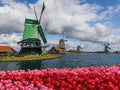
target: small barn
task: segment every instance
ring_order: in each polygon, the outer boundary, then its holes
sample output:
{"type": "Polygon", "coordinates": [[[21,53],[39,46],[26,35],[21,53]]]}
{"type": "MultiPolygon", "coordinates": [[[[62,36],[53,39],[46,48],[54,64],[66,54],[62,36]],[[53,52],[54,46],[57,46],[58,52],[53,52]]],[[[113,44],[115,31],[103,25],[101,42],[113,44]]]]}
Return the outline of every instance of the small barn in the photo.
{"type": "Polygon", "coordinates": [[[73,53],[77,53],[77,50],[70,50],[67,52],[73,53]]]}
{"type": "Polygon", "coordinates": [[[50,54],[59,54],[64,53],[64,50],[58,47],[59,46],[54,46],[47,52],[50,54]]]}
{"type": "Polygon", "coordinates": [[[16,51],[11,47],[9,46],[0,46],[0,56],[3,56],[14,55],[16,51]]]}

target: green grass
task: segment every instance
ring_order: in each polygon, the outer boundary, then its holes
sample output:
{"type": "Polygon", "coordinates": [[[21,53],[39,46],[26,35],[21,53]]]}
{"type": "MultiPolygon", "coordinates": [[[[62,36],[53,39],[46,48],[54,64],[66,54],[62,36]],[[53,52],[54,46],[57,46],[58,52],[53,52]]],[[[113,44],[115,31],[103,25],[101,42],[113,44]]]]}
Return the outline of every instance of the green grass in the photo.
{"type": "Polygon", "coordinates": [[[61,57],[61,55],[53,54],[44,54],[40,55],[36,55],[22,56],[17,57],[19,56],[8,56],[0,57],[0,61],[20,61],[33,60],[46,60],[50,59],[57,58],[61,57]]]}

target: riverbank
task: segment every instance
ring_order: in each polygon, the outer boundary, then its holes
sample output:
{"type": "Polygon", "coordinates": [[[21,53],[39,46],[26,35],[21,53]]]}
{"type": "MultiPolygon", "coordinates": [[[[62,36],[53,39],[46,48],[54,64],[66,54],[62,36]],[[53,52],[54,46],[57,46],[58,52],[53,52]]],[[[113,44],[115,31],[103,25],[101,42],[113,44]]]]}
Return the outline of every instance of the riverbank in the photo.
{"type": "MultiPolygon", "coordinates": [[[[101,52],[81,52],[77,54],[83,54],[81,53],[88,54],[86,53],[95,54],[120,54],[120,52],[107,52],[109,53],[101,52]]],[[[78,52],[67,52],[65,53],[70,54],[76,53],[78,52]]]]}
{"type": "Polygon", "coordinates": [[[12,61],[10,62],[15,61],[24,61],[37,60],[46,60],[51,59],[58,58],[62,57],[62,55],[56,54],[43,54],[41,55],[35,55],[21,56],[8,56],[0,57],[0,61],[3,62],[5,62],[10,61],[8,62],[12,61]]]}

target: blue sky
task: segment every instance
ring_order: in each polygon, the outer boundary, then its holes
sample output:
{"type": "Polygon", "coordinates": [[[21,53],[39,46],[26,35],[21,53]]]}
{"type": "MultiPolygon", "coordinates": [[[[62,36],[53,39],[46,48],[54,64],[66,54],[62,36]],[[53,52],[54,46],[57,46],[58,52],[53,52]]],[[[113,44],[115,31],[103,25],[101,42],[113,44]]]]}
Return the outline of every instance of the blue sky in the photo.
{"type": "MultiPolygon", "coordinates": [[[[110,6],[116,5],[120,3],[120,0],[86,0],[84,1],[92,4],[94,4],[94,3],[105,7],[110,6]]],[[[35,3],[39,0],[20,0],[18,1],[22,2],[35,3]]],[[[16,0],[16,1],[17,1],[18,0],[16,0]]]]}
{"type": "MultiPolygon", "coordinates": [[[[19,2],[24,3],[29,3],[27,4],[33,3],[33,4],[37,2],[39,0],[19,0],[19,2]]],[[[17,2],[18,2],[18,0],[14,0],[17,2]]]]}
{"type": "MultiPolygon", "coordinates": [[[[105,8],[103,9],[105,10],[110,6],[115,6],[120,5],[120,0],[86,0],[86,2],[93,4],[97,4],[105,8]]],[[[111,19],[113,22],[115,28],[120,28],[120,14],[115,14],[111,19]]]]}
{"type": "Polygon", "coordinates": [[[120,0],[86,0],[86,2],[93,4],[95,3],[96,4],[106,7],[116,5],[120,3],[120,0]]]}
{"type": "MultiPolygon", "coordinates": [[[[101,46],[105,43],[118,44],[118,47],[113,47],[113,51],[119,49],[120,51],[120,4],[120,0],[19,0],[1,0],[0,3],[0,31],[0,38],[11,37],[8,44],[16,48],[16,44],[15,43],[21,39],[24,28],[24,21],[25,17],[30,18],[34,18],[33,7],[35,3],[37,12],[40,12],[42,5],[43,1],[45,2],[46,8],[44,13],[43,14],[42,21],[41,23],[47,39],[49,44],[53,45],[57,45],[59,40],[59,39],[63,38],[62,32],[65,32],[65,38],[69,41],[65,43],[67,43],[67,47],[71,47],[71,48],[75,49],[78,44],[82,44],[87,48],[84,48],[84,50],[93,51],[99,50],[103,50],[103,46],[101,46]],[[82,3],[77,1],[83,1],[82,3]],[[17,38],[13,39],[11,39],[15,37],[17,38]],[[12,22],[14,23],[9,23],[12,22]],[[92,48],[90,47],[93,46],[92,48]]],[[[0,44],[5,42],[8,40],[4,39],[0,40],[0,44]]]]}

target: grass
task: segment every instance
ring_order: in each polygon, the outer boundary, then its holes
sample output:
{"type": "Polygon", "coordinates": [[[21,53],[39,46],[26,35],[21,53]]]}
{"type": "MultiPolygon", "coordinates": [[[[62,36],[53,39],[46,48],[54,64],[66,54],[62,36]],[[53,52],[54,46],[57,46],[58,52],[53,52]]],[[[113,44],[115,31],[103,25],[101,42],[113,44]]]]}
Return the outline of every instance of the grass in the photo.
{"type": "Polygon", "coordinates": [[[41,55],[35,55],[21,56],[8,56],[0,57],[0,61],[21,61],[34,60],[46,60],[56,58],[58,58],[62,56],[58,54],[43,54],[41,55]]]}

